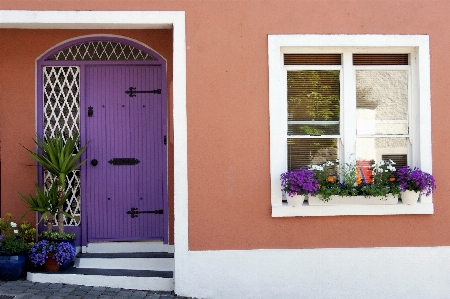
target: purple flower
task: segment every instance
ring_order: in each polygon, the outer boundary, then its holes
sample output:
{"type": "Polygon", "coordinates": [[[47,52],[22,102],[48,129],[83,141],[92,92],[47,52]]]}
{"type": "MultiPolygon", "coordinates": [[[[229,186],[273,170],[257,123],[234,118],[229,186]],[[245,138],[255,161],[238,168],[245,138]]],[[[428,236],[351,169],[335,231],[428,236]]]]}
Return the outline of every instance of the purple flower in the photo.
{"type": "Polygon", "coordinates": [[[413,169],[408,166],[404,166],[398,170],[396,174],[397,176],[397,182],[399,185],[402,192],[408,190],[412,191],[419,192],[427,196],[431,194],[436,187],[434,178],[432,175],[422,171],[416,167],[413,169]]]}
{"type": "Polygon", "coordinates": [[[54,258],[60,265],[64,263],[73,259],[75,254],[74,248],[67,242],[61,242],[58,244],[54,242],[50,242],[46,240],[42,240],[37,243],[33,245],[29,252],[29,258],[32,263],[36,266],[44,264],[50,253],[52,253],[54,258]]]}
{"type": "Polygon", "coordinates": [[[314,174],[312,170],[309,170],[305,168],[302,168],[297,170],[286,172],[281,175],[281,181],[282,191],[284,191],[290,196],[310,194],[314,196],[318,189],[318,181],[314,178],[314,174]]]}

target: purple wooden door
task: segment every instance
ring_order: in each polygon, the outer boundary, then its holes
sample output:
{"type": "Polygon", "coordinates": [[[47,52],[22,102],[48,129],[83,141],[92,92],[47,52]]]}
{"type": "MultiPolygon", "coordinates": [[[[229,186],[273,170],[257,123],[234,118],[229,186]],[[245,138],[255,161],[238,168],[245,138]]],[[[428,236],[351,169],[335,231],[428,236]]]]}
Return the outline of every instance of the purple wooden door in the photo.
{"type": "Polygon", "coordinates": [[[98,65],[96,66],[86,66],[85,76],[86,118],[86,140],[91,141],[86,152],[87,162],[85,195],[88,217],[88,241],[167,240],[167,199],[166,178],[167,171],[166,140],[166,102],[163,96],[165,92],[163,84],[161,66],[137,66],[98,65]]]}

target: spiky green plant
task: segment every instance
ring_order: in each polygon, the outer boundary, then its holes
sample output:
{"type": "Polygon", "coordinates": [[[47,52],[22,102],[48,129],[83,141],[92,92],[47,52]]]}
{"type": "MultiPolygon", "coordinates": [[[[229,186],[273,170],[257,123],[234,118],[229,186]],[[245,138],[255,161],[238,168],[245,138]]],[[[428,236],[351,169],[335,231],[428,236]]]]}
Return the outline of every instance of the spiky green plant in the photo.
{"type": "MultiPolygon", "coordinates": [[[[37,153],[27,149],[30,155],[48,171],[56,176],[56,180],[55,181],[58,187],[58,202],[60,203],[66,195],[66,176],[73,171],[79,168],[86,160],[79,162],[80,157],[86,148],[87,144],[74,153],[79,140],[77,136],[64,140],[63,134],[58,134],[52,138],[42,138],[38,136],[34,141],[39,149],[37,153]]],[[[58,210],[57,216],[58,224],[58,230],[60,233],[64,233],[64,216],[63,205],[58,210]]]]}
{"type": "Polygon", "coordinates": [[[44,188],[40,188],[36,183],[36,196],[31,195],[27,196],[19,192],[24,202],[28,204],[29,209],[22,217],[26,215],[27,213],[33,211],[38,212],[42,215],[38,222],[40,222],[45,219],[47,222],[47,230],[51,232],[54,219],[54,215],[61,211],[64,216],[68,217],[73,218],[73,216],[62,210],[64,203],[70,195],[68,191],[60,201],[58,197],[59,195],[57,184],[53,184],[49,190],[45,191],[44,188]]]}

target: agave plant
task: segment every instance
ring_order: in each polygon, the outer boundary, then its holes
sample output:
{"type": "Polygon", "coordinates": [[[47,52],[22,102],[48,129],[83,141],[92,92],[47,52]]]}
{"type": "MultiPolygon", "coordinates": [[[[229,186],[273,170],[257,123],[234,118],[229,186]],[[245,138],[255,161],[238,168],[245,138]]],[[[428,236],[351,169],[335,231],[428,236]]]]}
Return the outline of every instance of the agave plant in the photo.
{"type": "Polygon", "coordinates": [[[61,202],[58,197],[58,187],[56,184],[52,184],[51,188],[45,192],[44,188],[40,188],[36,183],[36,196],[31,195],[27,196],[19,192],[24,202],[28,204],[29,209],[24,215],[32,211],[38,212],[42,215],[38,222],[40,222],[45,219],[47,223],[47,230],[52,232],[52,226],[54,222],[54,215],[58,213],[61,210],[63,214],[67,217],[73,218],[73,216],[62,210],[64,203],[70,195],[70,192],[66,192],[61,202]]]}
{"type": "Polygon", "coordinates": [[[59,207],[57,214],[58,230],[62,235],[64,232],[64,215],[69,215],[63,211],[63,205],[67,197],[66,176],[73,171],[79,168],[85,161],[79,161],[82,154],[85,151],[87,144],[81,148],[75,154],[76,146],[79,141],[78,135],[71,138],[67,138],[64,140],[63,134],[58,134],[52,138],[40,138],[39,136],[34,140],[39,150],[37,153],[27,149],[30,155],[48,171],[57,177],[52,185],[56,183],[58,196],[57,195],[59,207]]]}

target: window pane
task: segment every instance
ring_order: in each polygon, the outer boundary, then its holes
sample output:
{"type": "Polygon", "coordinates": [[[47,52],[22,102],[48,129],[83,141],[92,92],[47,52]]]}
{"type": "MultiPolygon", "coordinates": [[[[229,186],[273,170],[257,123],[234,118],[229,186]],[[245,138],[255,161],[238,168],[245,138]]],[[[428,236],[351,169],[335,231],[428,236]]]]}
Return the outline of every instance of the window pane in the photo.
{"type": "Polygon", "coordinates": [[[340,88],[339,71],[335,70],[303,70],[301,71],[288,71],[287,76],[287,87],[288,93],[287,97],[288,115],[288,135],[339,135],[340,105],[340,88]]]}
{"type": "Polygon", "coordinates": [[[408,71],[404,70],[356,70],[356,77],[357,115],[357,135],[368,134],[408,134],[408,71]]]}
{"type": "Polygon", "coordinates": [[[396,138],[356,138],[356,159],[361,160],[373,160],[378,161],[384,158],[382,156],[395,155],[399,155],[406,156],[408,149],[408,138],[404,137],[400,137],[396,138]]]}
{"type": "Polygon", "coordinates": [[[317,164],[331,160],[335,161],[338,157],[338,139],[334,138],[287,138],[288,162],[288,170],[294,170],[306,165],[317,164]]]}

